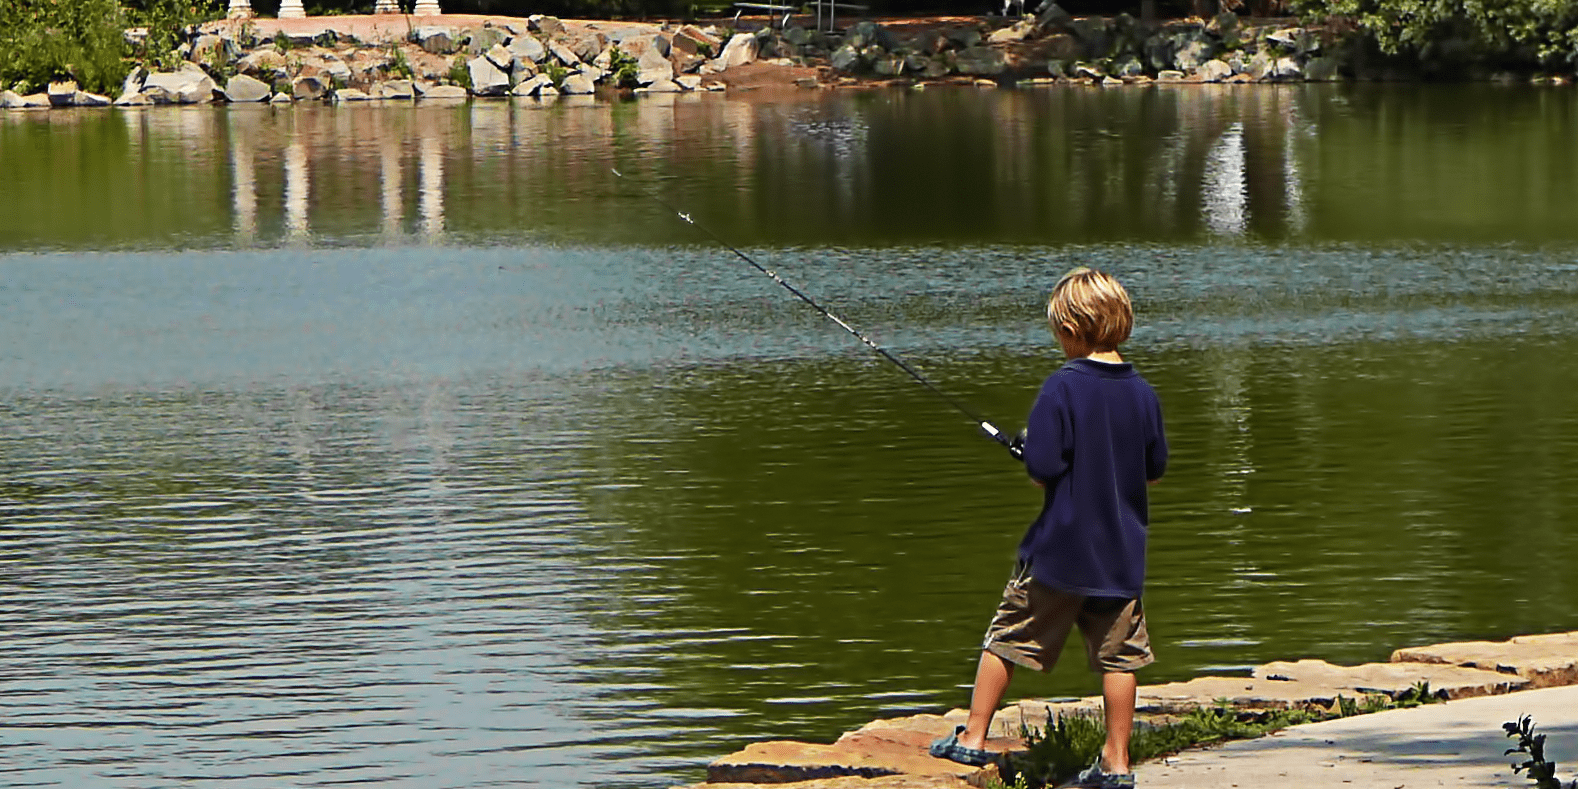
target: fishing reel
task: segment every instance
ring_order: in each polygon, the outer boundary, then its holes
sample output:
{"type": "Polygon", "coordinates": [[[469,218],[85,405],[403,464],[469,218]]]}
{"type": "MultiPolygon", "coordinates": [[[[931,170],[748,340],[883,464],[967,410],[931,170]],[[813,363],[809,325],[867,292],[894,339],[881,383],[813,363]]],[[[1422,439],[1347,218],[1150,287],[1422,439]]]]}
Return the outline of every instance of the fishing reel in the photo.
{"type": "Polygon", "coordinates": [[[1024,462],[1024,444],[1027,434],[1027,429],[1023,429],[1015,436],[1008,441],[1007,448],[1010,455],[1021,462],[1024,462]]]}

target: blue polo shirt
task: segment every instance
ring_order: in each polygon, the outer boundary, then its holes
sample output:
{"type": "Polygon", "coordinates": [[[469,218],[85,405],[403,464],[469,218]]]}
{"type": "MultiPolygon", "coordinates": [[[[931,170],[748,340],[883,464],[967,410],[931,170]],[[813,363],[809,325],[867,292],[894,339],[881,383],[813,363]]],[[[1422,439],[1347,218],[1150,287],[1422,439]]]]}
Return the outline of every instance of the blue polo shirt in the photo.
{"type": "Polygon", "coordinates": [[[1152,387],[1127,363],[1108,363],[1074,358],[1045,380],[1028,419],[1023,456],[1029,476],[1045,484],[1044,505],[1019,546],[1019,559],[1030,562],[1033,577],[1046,586],[1088,596],[1136,598],[1141,595],[1145,576],[1148,521],[1148,482],[1164,475],[1168,453],[1159,401],[1152,387]]]}

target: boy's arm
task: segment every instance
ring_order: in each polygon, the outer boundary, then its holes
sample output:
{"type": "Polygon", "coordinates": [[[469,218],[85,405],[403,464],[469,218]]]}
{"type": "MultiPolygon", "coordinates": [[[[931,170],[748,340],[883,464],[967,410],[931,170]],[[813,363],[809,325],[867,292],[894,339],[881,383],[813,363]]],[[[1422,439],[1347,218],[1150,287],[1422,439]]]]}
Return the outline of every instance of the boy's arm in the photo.
{"type": "Polygon", "coordinates": [[[1054,480],[1068,470],[1063,450],[1064,420],[1066,411],[1052,386],[1043,386],[1032,408],[1027,423],[1024,447],[1024,461],[1027,473],[1035,484],[1043,488],[1047,481],[1054,480]]]}

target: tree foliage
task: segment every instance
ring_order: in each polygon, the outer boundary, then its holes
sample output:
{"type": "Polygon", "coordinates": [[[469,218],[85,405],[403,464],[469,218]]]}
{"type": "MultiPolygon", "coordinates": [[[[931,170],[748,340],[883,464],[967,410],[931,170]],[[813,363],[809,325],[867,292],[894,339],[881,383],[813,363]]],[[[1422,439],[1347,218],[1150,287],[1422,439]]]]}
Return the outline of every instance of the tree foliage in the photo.
{"type": "Polygon", "coordinates": [[[118,85],[129,68],[122,59],[129,53],[123,32],[126,25],[126,15],[116,0],[3,0],[0,4],[0,87],[21,88],[24,93],[39,90],[53,80],[72,78],[84,89],[103,93],[118,85]]]}
{"type": "Polygon", "coordinates": [[[1371,35],[1385,54],[1412,55],[1430,61],[1478,62],[1515,67],[1571,68],[1578,65],[1578,0],[1298,0],[1299,11],[1317,20],[1351,23],[1371,35]]]}

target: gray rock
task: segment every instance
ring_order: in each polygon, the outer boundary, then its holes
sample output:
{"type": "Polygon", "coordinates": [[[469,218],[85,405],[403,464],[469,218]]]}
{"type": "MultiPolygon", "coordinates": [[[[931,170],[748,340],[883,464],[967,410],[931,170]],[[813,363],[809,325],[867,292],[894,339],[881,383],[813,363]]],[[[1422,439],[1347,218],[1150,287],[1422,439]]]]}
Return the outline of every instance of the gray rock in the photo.
{"type": "Polygon", "coordinates": [[[0,109],[6,109],[19,108],[23,107],[22,96],[8,89],[0,92],[0,109]]]}
{"type": "Polygon", "coordinates": [[[511,67],[509,71],[512,83],[516,84],[529,79],[537,75],[539,71],[536,64],[531,61],[518,57],[512,60],[511,67]]]}
{"type": "Polygon", "coordinates": [[[467,38],[466,53],[472,57],[476,57],[484,54],[494,47],[503,45],[509,38],[506,32],[500,28],[485,25],[481,27],[470,28],[465,33],[467,38]]]}
{"type": "Polygon", "coordinates": [[[983,39],[979,30],[974,28],[958,28],[949,30],[946,35],[947,42],[954,48],[961,50],[979,46],[983,39]]]}
{"type": "Polygon", "coordinates": [[[586,33],[573,37],[570,43],[570,50],[583,62],[593,62],[607,47],[607,39],[599,33],[586,33]]]}
{"type": "Polygon", "coordinates": [[[1339,78],[1337,59],[1328,57],[1316,57],[1309,60],[1305,65],[1305,78],[1309,81],[1322,82],[1333,81],[1339,78]]]}
{"type": "Polygon", "coordinates": [[[661,80],[671,80],[674,76],[674,69],[669,60],[661,53],[657,47],[652,47],[645,50],[641,55],[637,64],[640,84],[648,84],[661,80]]]}
{"type": "Polygon", "coordinates": [[[663,79],[638,88],[636,92],[649,93],[678,93],[684,90],[679,84],[671,80],[663,79]]]}
{"type": "Polygon", "coordinates": [[[512,70],[515,57],[507,48],[502,45],[496,45],[483,54],[492,64],[500,70],[507,73],[512,70]]]}
{"type": "Polygon", "coordinates": [[[549,99],[554,98],[560,95],[560,90],[551,84],[540,89],[537,94],[538,98],[546,100],[549,99]]]}
{"type": "Polygon", "coordinates": [[[1233,69],[1228,64],[1220,60],[1211,60],[1204,63],[1197,69],[1193,73],[1196,78],[1206,82],[1220,82],[1233,75],[1233,69]]]}
{"type": "Polygon", "coordinates": [[[415,29],[411,34],[414,41],[424,50],[432,54],[446,55],[455,53],[458,49],[455,31],[450,28],[433,26],[423,26],[415,29]]]}
{"type": "Polygon", "coordinates": [[[1163,70],[1157,73],[1157,81],[1162,82],[1177,82],[1182,81],[1185,77],[1185,73],[1178,70],[1163,70]]]}
{"type": "Polygon", "coordinates": [[[52,82],[47,86],[46,94],[51,105],[55,107],[67,107],[72,106],[79,87],[75,81],[68,80],[57,82],[52,82]]]}
{"type": "Polygon", "coordinates": [[[682,75],[675,78],[675,82],[688,91],[695,91],[701,88],[702,78],[696,75],[682,75]]]}
{"type": "Polygon", "coordinates": [[[576,73],[565,77],[560,87],[560,92],[569,95],[589,95],[595,92],[595,82],[589,74],[583,73],[576,73]]]}
{"type": "Polygon", "coordinates": [[[373,95],[377,98],[388,100],[409,100],[414,98],[415,92],[412,80],[397,79],[380,83],[375,87],[373,95]]]}
{"type": "Polygon", "coordinates": [[[1073,21],[1072,16],[1055,3],[1047,3],[1043,9],[1037,15],[1035,21],[1036,27],[1043,31],[1051,29],[1066,29],[1073,21]]]}
{"type": "Polygon", "coordinates": [[[516,96],[529,96],[538,95],[543,88],[552,88],[553,84],[551,79],[545,75],[539,74],[526,81],[519,83],[510,93],[516,96]]]}
{"type": "Polygon", "coordinates": [[[548,55],[548,50],[538,38],[528,34],[515,37],[507,47],[514,57],[518,57],[533,63],[541,63],[548,55]]]}
{"type": "Polygon", "coordinates": [[[1185,72],[1192,72],[1214,57],[1215,46],[1202,38],[1189,40],[1179,46],[1174,55],[1172,64],[1178,70],[1185,72]]]}
{"type": "Polygon", "coordinates": [[[142,91],[144,79],[148,76],[148,71],[140,65],[137,65],[132,68],[124,81],[120,95],[122,97],[139,94],[142,91]]]}
{"type": "Polygon", "coordinates": [[[245,74],[238,74],[229,80],[224,89],[224,93],[227,100],[234,103],[249,103],[265,101],[269,98],[272,92],[270,85],[245,74]]]}
{"type": "Polygon", "coordinates": [[[326,56],[322,66],[333,85],[346,85],[352,80],[352,72],[349,66],[337,57],[331,56],[326,56]]]}
{"type": "Polygon", "coordinates": [[[720,70],[725,70],[731,67],[747,64],[756,60],[760,51],[760,41],[754,35],[743,33],[736,33],[729,41],[718,58],[720,70]]]}
{"type": "Polygon", "coordinates": [[[1028,20],[1021,20],[1013,25],[993,31],[987,36],[987,43],[997,45],[1019,43],[1024,41],[1036,32],[1035,24],[1028,20]]]}
{"type": "Polygon", "coordinates": [[[1290,57],[1282,57],[1274,60],[1267,76],[1272,79],[1280,81],[1293,81],[1303,78],[1303,70],[1299,65],[1296,60],[1290,57]]]}
{"type": "Polygon", "coordinates": [[[48,108],[52,106],[47,93],[40,92],[21,96],[21,108],[48,108]]]}
{"type": "Polygon", "coordinates": [[[887,54],[876,58],[872,62],[874,72],[880,76],[893,77],[898,76],[904,72],[904,58],[895,55],[887,54]]]}
{"type": "Polygon", "coordinates": [[[991,76],[1003,73],[1007,66],[1005,54],[1000,50],[986,47],[978,46],[965,49],[957,53],[956,67],[959,73],[968,75],[991,76]]]}
{"type": "Polygon", "coordinates": [[[211,103],[217,99],[223,99],[223,95],[211,78],[204,74],[202,78],[190,83],[177,93],[176,102],[183,104],[211,103]]]}
{"type": "Polygon", "coordinates": [[[550,41],[547,45],[553,58],[566,67],[575,67],[579,65],[581,61],[574,51],[567,46],[557,41],[550,41]]]}
{"type": "Polygon", "coordinates": [[[154,104],[154,100],[144,93],[139,92],[135,94],[124,94],[114,101],[113,105],[119,107],[132,107],[149,106],[154,104]]]}
{"type": "Polygon", "coordinates": [[[465,99],[470,97],[465,88],[455,85],[434,85],[424,89],[421,94],[421,99],[465,99]]]}
{"type": "Polygon", "coordinates": [[[540,33],[550,38],[563,35],[565,31],[563,23],[556,17],[544,15],[533,15],[528,18],[528,26],[530,30],[540,33]]]}
{"type": "Polygon", "coordinates": [[[315,100],[323,98],[327,91],[327,87],[320,78],[313,76],[299,76],[291,82],[291,95],[297,100],[315,100]]]}
{"type": "Polygon", "coordinates": [[[1105,78],[1106,74],[1097,65],[1086,63],[1076,63],[1074,67],[1074,76],[1078,78],[1093,79],[1099,81],[1105,78]]]}
{"type": "Polygon", "coordinates": [[[1114,65],[1113,75],[1122,78],[1132,78],[1144,75],[1144,68],[1137,57],[1131,56],[1114,65]]]}
{"type": "Polygon", "coordinates": [[[1252,79],[1259,80],[1267,79],[1272,73],[1274,60],[1267,52],[1257,52],[1249,61],[1243,73],[1247,73],[1252,79]]]}
{"type": "Polygon", "coordinates": [[[335,91],[333,95],[333,99],[336,103],[345,102],[358,102],[370,100],[372,97],[365,92],[358,89],[350,88],[342,88],[335,91]]]}
{"type": "Polygon", "coordinates": [[[255,50],[247,54],[238,60],[236,64],[238,72],[270,81],[288,76],[288,59],[273,48],[255,50]]]}
{"type": "Polygon", "coordinates": [[[281,91],[274,94],[269,100],[270,105],[278,105],[291,104],[294,100],[290,94],[281,91]]]}
{"type": "Polygon", "coordinates": [[[794,25],[784,30],[782,35],[784,40],[793,46],[798,47],[803,47],[810,43],[813,37],[811,32],[800,26],[794,25]]]}
{"type": "Polygon", "coordinates": [[[487,58],[480,56],[468,61],[467,66],[471,81],[471,91],[474,95],[483,96],[501,96],[508,92],[510,88],[509,77],[487,58]]]}
{"type": "Polygon", "coordinates": [[[854,72],[860,64],[860,57],[857,51],[852,47],[845,45],[834,51],[831,56],[829,62],[833,69],[844,72],[854,72]]]}

